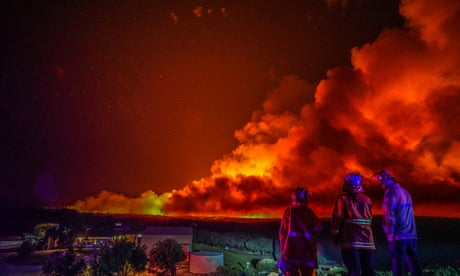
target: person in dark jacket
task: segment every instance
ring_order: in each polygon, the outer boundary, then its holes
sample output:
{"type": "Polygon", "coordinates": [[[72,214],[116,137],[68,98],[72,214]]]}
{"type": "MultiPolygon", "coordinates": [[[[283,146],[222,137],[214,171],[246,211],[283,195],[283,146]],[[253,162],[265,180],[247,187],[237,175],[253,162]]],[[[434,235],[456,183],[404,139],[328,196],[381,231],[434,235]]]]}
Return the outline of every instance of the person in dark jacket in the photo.
{"type": "Polygon", "coordinates": [[[362,185],[362,177],[360,173],[348,173],[344,178],[342,192],[338,197],[335,204],[332,216],[331,225],[331,236],[335,243],[340,245],[342,257],[344,263],[348,271],[348,275],[376,275],[374,258],[375,254],[375,246],[372,225],[372,201],[364,192],[362,185]]]}
{"type": "Polygon", "coordinates": [[[280,250],[281,255],[278,264],[278,266],[285,276],[309,276],[314,274],[315,270],[318,266],[317,253],[317,243],[316,239],[323,228],[322,224],[314,211],[308,207],[309,191],[303,188],[296,188],[292,195],[292,205],[285,209],[281,222],[279,230],[280,250]]]}
{"type": "Polygon", "coordinates": [[[408,191],[403,188],[395,180],[393,175],[387,170],[383,170],[374,174],[376,180],[381,184],[384,191],[384,197],[382,206],[383,214],[382,226],[387,238],[388,247],[391,257],[392,272],[394,276],[405,275],[405,264],[412,276],[422,275],[422,270],[418,258],[416,243],[417,237],[416,225],[411,196],[408,191]]]}

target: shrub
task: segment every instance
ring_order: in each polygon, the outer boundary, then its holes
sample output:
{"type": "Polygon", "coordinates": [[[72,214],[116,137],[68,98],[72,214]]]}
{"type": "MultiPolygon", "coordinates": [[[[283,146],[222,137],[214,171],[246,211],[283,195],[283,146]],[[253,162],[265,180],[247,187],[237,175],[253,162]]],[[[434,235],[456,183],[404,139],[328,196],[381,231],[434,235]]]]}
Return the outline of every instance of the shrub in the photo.
{"type": "Polygon", "coordinates": [[[277,266],[277,262],[271,259],[262,259],[255,264],[256,270],[260,272],[277,272],[278,270],[277,266]]]}
{"type": "Polygon", "coordinates": [[[273,250],[272,245],[272,240],[267,238],[259,237],[254,237],[256,238],[251,238],[246,241],[245,244],[245,249],[251,252],[262,255],[267,255],[271,254],[273,250]]]}
{"type": "Polygon", "coordinates": [[[63,252],[57,252],[53,253],[45,263],[43,267],[43,275],[63,276],[72,275],[84,275],[84,272],[87,266],[84,260],[76,257],[74,253],[70,251],[62,253],[63,252]]]}
{"type": "Polygon", "coordinates": [[[147,257],[143,247],[136,246],[133,242],[128,241],[125,237],[116,241],[112,247],[106,247],[102,249],[102,253],[99,259],[92,265],[93,275],[111,275],[115,274],[120,275],[130,275],[142,272],[144,271],[147,263],[147,257]]]}
{"type": "Polygon", "coordinates": [[[156,243],[150,253],[150,262],[153,267],[159,267],[160,269],[164,269],[170,272],[171,276],[176,276],[176,264],[181,261],[185,260],[186,256],[183,250],[181,245],[177,243],[177,241],[173,239],[164,239],[166,240],[161,240],[156,243]]]}
{"type": "Polygon", "coordinates": [[[216,270],[217,275],[234,276],[239,276],[241,275],[241,271],[239,269],[231,267],[225,266],[218,266],[216,270]]]}

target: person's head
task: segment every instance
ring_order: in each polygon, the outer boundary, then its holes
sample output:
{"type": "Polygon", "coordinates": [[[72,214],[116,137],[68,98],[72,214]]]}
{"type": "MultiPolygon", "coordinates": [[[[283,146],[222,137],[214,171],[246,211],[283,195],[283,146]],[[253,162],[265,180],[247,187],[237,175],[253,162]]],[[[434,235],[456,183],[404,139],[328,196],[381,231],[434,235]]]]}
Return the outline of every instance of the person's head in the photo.
{"type": "Polygon", "coordinates": [[[363,192],[362,183],[362,177],[361,173],[351,172],[353,173],[349,173],[344,176],[343,191],[344,192],[348,193],[352,193],[363,192]]]}
{"type": "Polygon", "coordinates": [[[293,191],[292,196],[292,202],[295,203],[307,203],[309,195],[309,191],[307,189],[299,187],[298,187],[293,191]]]}
{"type": "Polygon", "coordinates": [[[375,173],[374,176],[375,180],[376,180],[381,184],[383,188],[390,186],[395,183],[395,181],[394,177],[390,171],[388,170],[382,170],[380,171],[375,173]]]}

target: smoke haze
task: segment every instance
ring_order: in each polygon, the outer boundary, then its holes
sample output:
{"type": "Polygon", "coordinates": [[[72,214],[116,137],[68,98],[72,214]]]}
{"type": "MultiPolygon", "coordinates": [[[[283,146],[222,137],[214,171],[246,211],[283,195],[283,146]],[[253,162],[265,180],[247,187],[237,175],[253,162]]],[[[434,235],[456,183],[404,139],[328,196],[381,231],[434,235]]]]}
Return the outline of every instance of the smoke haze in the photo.
{"type": "Polygon", "coordinates": [[[316,86],[292,74],[282,77],[277,88],[268,93],[261,110],[254,111],[252,118],[243,128],[234,132],[239,145],[229,154],[214,162],[210,176],[189,183],[182,188],[160,195],[148,191],[137,198],[129,198],[105,191],[97,196],[77,202],[73,207],[82,211],[125,212],[175,215],[260,216],[279,216],[290,200],[291,191],[298,186],[306,187],[312,192],[311,205],[320,215],[329,215],[334,201],[342,186],[342,177],[349,171],[361,171],[365,177],[364,188],[374,201],[375,209],[378,214],[382,192],[380,186],[370,179],[375,171],[386,168],[394,173],[398,182],[412,193],[417,215],[460,216],[460,207],[456,203],[460,195],[460,91],[460,46],[458,32],[460,24],[460,1],[445,1],[418,0],[414,1],[402,1],[400,11],[407,21],[404,28],[383,30],[376,41],[351,49],[352,67],[337,67],[329,70],[325,79],[316,86]]]}

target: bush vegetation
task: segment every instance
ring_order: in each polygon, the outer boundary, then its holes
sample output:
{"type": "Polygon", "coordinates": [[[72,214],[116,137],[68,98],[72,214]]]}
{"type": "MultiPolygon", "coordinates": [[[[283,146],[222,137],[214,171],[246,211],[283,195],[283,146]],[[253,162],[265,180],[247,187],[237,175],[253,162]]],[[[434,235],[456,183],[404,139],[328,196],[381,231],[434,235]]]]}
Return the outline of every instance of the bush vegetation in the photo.
{"type": "Polygon", "coordinates": [[[180,244],[176,240],[172,239],[165,239],[157,242],[154,246],[149,255],[150,257],[150,263],[152,267],[157,267],[168,272],[172,276],[176,276],[176,264],[184,260],[185,260],[186,256],[180,244]]]}
{"type": "MultiPolygon", "coordinates": [[[[175,225],[195,225],[194,232],[194,250],[223,252],[225,265],[219,268],[223,275],[236,275],[256,273],[262,276],[274,266],[272,273],[277,273],[276,260],[279,255],[279,245],[276,236],[279,220],[267,221],[244,221],[206,220],[202,221],[190,220],[171,221],[171,219],[163,220],[151,217],[129,218],[87,214],[67,213],[60,215],[54,212],[47,215],[29,215],[26,219],[28,226],[9,231],[13,233],[20,232],[24,233],[25,229],[35,229],[34,233],[23,236],[25,242],[17,255],[10,256],[4,261],[18,265],[43,265],[50,257],[50,253],[42,250],[49,241],[48,237],[55,238],[56,234],[54,230],[60,230],[58,248],[66,248],[66,244],[71,244],[73,233],[80,232],[90,225],[99,228],[103,226],[112,227],[114,222],[122,219],[123,223],[135,225],[139,230],[147,223],[175,225]],[[50,227],[32,227],[44,219],[48,221],[58,221],[61,226],[57,229],[50,227]]],[[[421,217],[417,226],[420,237],[419,252],[424,269],[425,275],[460,275],[460,259],[458,252],[460,241],[456,230],[460,224],[460,219],[425,218],[421,217]]],[[[316,273],[320,275],[341,275],[345,270],[340,263],[340,256],[329,240],[328,234],[325,230],[320,242],[321,247],[319,259],[321,269],[316,273]]],[[[384,235],[380,227],[380,218],[376,217],[374,230],[378,245],[377,259],[379,271],[376,275],[390,275],[387,252],[385,251],[386,243],[382,238],[384,235]]],[[[93,249],[85,249],[78,251],[79,255],[84,256],[89,268],[92,264],[93,249]]],[[[325,221],[325,229],[328,229],[328,221],[325,221]]]]}
{"type": "Polygon", "coordinates": [[[84,275],[87,268],[87,264],[82,258],[78,258],[73,251],[70,250],[66,252],[56,252],[52,253],[45,263],[43,267],[43,275],[58,276],[74,275],[76,276],[80,275],[84,275]]]}
{"type": "MultiPolygon", "coordinates": [[[[242,275],[243,273],[248,276],[255,275],[266,275],[270,273],[278,274],[276,257],[279,256],[279,248],[277,240],[261,237],[256,234],[228,233],[220,233],[198,230],[196,234],[193,247],[194,251],[213,251],[222,252],[224,256],[224,266],[218,268],[218,272],[222,275],[242,275]]],[[[346,269],[341,264],[329,265],[333,262],[321,251],[319,257],[320,268],[316,271],[318,276],[343,275],[346,273],[346,269]]],[[[460,275],[460,262],[458,267],[448,265],[446,266],[428,267],[424,269],[424,275],[437,275],[441,276],[460,275]]],[[[376,275],[381,276],[393,275],[390,270],[378,270],[376,275]]]]}
{"type": "Polygon", "coordinates": [[[102,249],[100,256],[95,256],[96,260],[92,266],[92,275],[115,275],[126,276],[133,275],[145,271],[147,263],[147,256],[145,252],[145,248],[138,246],[124,238],[121,238],[115,242],[113,246],[108,246],[102,249]]]}

